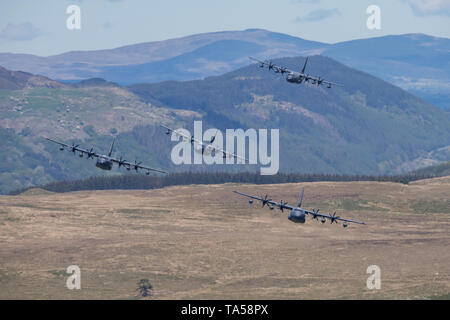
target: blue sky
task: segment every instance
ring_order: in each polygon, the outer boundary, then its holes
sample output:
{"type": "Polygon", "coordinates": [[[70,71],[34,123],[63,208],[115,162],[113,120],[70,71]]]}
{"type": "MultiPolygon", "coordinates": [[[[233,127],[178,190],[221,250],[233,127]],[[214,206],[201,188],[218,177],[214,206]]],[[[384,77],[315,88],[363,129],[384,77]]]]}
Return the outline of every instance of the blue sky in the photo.
{"type": "Polygon", "coordinates": [[[332,43],[361,38],[373,37],[391,34],[422,33],[440,37],[450,37],[450,0],[203,0],[39,0],[0,1],[0,52],[28,53],[46,56],[74,50],[87,50],[106,49],[143,42],[169,39],[199,33],[229,30],[242,30],[250,28],[260,28],[283,33],[311,40],[332,43]],[[81,10],[81,30],[67,30],[66,21],[69,16],[65,11],[70,4],[77,4],[81,10]],[[368,30],[366,26],[367,15],[366,10],[369,5],[378,5],[381,10],[381,30],[368,30]]]}

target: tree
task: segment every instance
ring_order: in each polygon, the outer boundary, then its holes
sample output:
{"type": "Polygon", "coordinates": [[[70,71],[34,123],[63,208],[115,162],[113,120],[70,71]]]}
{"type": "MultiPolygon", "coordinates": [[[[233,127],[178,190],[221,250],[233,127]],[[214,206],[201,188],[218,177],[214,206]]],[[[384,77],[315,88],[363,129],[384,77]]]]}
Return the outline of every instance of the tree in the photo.
{"type": "Polygon", "coordinates": [[[151,296],[152,294],[153,287],[150,283],[148,279],[142,279],[137,283],[138,287],[137,289],[139,292],[140,296],[144,297],[151,296]]]}

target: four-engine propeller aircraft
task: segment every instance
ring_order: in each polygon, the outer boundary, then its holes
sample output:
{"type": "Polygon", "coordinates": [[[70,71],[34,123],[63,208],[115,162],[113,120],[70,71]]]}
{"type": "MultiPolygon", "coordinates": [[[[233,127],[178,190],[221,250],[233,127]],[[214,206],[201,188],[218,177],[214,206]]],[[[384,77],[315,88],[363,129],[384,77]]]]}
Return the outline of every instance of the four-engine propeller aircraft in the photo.
{"type": "Polygon", "coordinates": [[[308,60],[308,56],[301,71],[301,72],[292,71],[284,67],[277,66],[270,61],[261,61],[255,58],[249,57],[250,59],[258,62],[260,67],[263,68],[267,66],[268,70],[274,70],[275,73],[279,73],[282,75],[286,74],[286,81],[291,83],[300,84],[304,82],[307,83],[311,82],[311,84],[319,86],[323,84],[327,85],[327,88],[331,88],[334,85],[338,86],[342,86],[342,85],[327,81],[326,81],[320,77],[311,76],[305,73],[306,68],[308,60]]]}
{"type": "Polygon", "coordinates": [[[200,153],[204,154],[209,155],[213,152],[222,154],[223,159],[227,158],[235,158],[243,160],[248,162],[248,159],[232,153],[226,151],[213,145],[212,145],[215,140],[216,135],[212,137],[208,144],[196,139],[195,140],[194,136],[189,136],[182,133],[164,125],[160,125],[167,130],[166,133],[168,135],[173,132],[177,137],[183,137],[184,141],[190,141],[191,144],[197,146],[197,148],[194,147],[194,150],[200,153]]]}
{"type": "Polygon", "coordinates": [[[364,222],[342,218],[340,216],[336,216],[336,211],[333,215],[329,214],[323,214],[319,213],[319,209],[315,210],[309,210],[301,208],[304,192],[304,188],[303,188],[298,202],[296,207],[288,205],[288,203],[283,201],[277,202],[270,200],[266,194],[264,198],[239,192],[237,191],[232,191],[238,194],[250,198],[249,203],[252,204],[254,200],[261,201],[263,208],[266,204],[272,210],[277,206],[282,212],[286,209],[290,210],[288,218],[291,221],[295,223],[305,223],[306,219],[306,215],[310,215],[314,219],[318,221],[318,218],[321,218],[321,222],[324,223],[329,220],[331,224],[336,223],[337,225],[338,221],[343,221],[343,226],[344,228],[348,226],[348,223],[365,224],[364,222]]]}
{"type": "Polygon", "coordinates": [[[62,151],[67,150],[73,152],[74,156],[78,151],[80,158],[84,157],[85,154],[87,159],[92,158],[97,158],[96,165],[99,168],[103,170],[111,170],[115,162],[119,168],[122,166],[129,170],[134,169],[137,173],[139,169],[146,170],[146,174],[149,175],[151,170],[152,171],[168,174],[167,172],[149,167],[143,166],[136,159],[133,164],[129,162],[121,157],[118,159],[111,157],[113,150],[115,139],[113,141],[110,147],[108,155],[99,154],[93,151],[93,146],[90,150],[79,148],[79,144],[75,145],[74,143],[70,145],[47,138],[44,139],[55,143],[60,145],[59,149],[62,151]]]}

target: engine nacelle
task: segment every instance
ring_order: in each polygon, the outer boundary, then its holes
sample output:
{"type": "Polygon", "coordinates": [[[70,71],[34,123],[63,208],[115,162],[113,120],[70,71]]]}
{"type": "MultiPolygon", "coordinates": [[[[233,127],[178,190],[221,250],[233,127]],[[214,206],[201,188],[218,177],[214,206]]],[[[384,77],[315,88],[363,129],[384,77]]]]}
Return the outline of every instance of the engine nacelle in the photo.
{"type": "Polygon", "coordinates": [[[249,202],[249,204],[253,204],[253,199],[251,199],[247,202],[249,202]]]}

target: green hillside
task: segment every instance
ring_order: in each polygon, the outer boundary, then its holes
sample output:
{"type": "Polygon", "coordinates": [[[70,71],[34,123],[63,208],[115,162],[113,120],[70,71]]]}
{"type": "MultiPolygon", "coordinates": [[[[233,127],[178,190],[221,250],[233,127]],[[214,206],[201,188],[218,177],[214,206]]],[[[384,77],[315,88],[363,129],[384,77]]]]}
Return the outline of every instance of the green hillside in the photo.
{"type": "MultiPolygon", "coordinates": [[[[426,165],[424,155],[434,155],[433,151],[450,145],[450,118],[449,114],[383,81],[323,57],[316,56],[311,59],[307,72],[344,85],[330,89],[289,84],[281,77],[253,65],[221,76],[186,82],[168,82],[122,87],[96,79],[73,85],[59,85],[46,81],[32,85],[26,81],[18,90],[0,89],[0,145],[3,155],[0,170],[0,192],[4,193],[15,189],[56,181],[81,179],[98,174],[115,175],[120,171],[104,172],[94,167],[94,160],[81,159],[68,152],[60,152],[57,147],[42,138],[51,137],[69,143],[75,142],[86,148],[93,146],[96,152],[107,152],[113,136],[117,137],[115,156],[124,155],[129,162],[137,159],[145,164],[175,172],[186,171],[223,171],[234,172],[259,170],[259,166],[174,166],[170,160],[170,152],[173,145],[160,127],[160,123],[192,129],[193,120],[203,120],[203,128],[216,127],[223,131],[228,128],[280,128],[280,172],[339,174],[395,174],[405,172],[402,165],[412,163],[418,168],[426,165]]],[[[290,58],[274,61],[294,70],[304,63],[304,58],[290,58]]],[[[440,152],[438,161],[447,161],[440,152]]]]}

